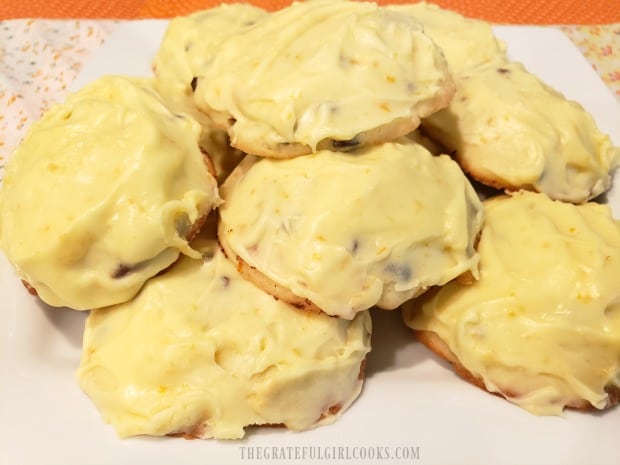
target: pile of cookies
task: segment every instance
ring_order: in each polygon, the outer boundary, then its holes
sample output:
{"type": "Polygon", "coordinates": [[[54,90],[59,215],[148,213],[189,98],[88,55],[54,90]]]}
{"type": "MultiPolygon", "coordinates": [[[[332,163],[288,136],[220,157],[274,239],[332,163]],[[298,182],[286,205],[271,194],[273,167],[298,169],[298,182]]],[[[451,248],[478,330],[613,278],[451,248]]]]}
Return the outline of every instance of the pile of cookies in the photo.
{"type": "Polygon", "coordinates": [[[42,116],[10,160],[0,198],[0,245],[29,289],[50,305],[91,311],[86,323],[82,360],[78,372],[80,385],[121,436],[144,434],[239,439],[248,425],[282,425],[298,431],[336,420],[361,392],[371,332],[370,309],[403,309],[404,321],[421,341],[452,363],[464,378],[535,413],[557,414],[565,407],[606,409],[618,400],[620,358],[620,227],[605,206],[586,202],[607,190],[620,154],[580,105],[569,101],[509,58],[489,25],[425,3],[384,7],[369,2],[311,0],[271,13],[247,4],[228,4],[171,20],[154,61],[154,78],[108,76],[91,83],[42,116]],[[468,177],[507,192],[482,202],[468,177]]]}

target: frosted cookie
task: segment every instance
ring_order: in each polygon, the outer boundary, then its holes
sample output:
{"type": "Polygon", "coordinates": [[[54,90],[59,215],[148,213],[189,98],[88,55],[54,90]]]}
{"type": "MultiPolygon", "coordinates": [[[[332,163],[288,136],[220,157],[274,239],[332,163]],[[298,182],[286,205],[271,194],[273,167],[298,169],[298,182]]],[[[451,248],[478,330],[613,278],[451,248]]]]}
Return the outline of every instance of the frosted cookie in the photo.
{"type": "Polygon", "coordinates": [[[203,124],[210,125],[204,113],[198,112],[193,102],[193,94],[196,84],[196,77],[204,66],[211,60],[213,51],[219,43],[229,39],[231,35],[250,27],[256,22],[269,15],[266,11],[248,4],[233,4],[221,4],[213,9],[202,10],[190,15],[173,18],[169,23],[153,63],[155,78],[154,85],[163,98],[179,111],[189,112],[203,124]]]}
{"type": "Polygon", "coordinates": [[[197,257],[187,240],[195,234],[204,218],[220,202],[216,183],[198,146],[200,127],[196,120],[169,111],[147,81],[106,76],[92,83],[52,108],[32,126],[23,142],[9,161],[0,198],[0,245],[22,279],[30,285],[46,303],[80,310],[101,307],[128,300],[138,292],[146,280],[174,262],[181,253],[197,257]]]}
{"type": "Polygon", "coordinates": [[[501,196],[485,201],[486,220],[478,247],[480,255],[480,280],[467,286],[452,282],[404,305],[403,313],[406,324],[415,330],[423,342],[451,362],[465,379],[536,414],[559,415],[565,407],[605,409],[617,403],[620,395],[620,295],[620,223],[613,219],[608,206],[592,203],[577,205],[550,200],[546,195],[524,191],[511,197],[501,196]]]}
{"type": "Polygon", "coordinates": [[[360,393],[363,380],[363,362],[370,349],[371,320],[368,312],[361,313],[351,322],[293,308],[263,292],[242,278],[220,250],[216,240],[200,237],[200,244],[191,244],[203,253],[203,259],[182,258],[169,271],[150,280],[134,300],[120,305],[91,312],[86,322],[82,360],[78,372],[79,383],[98,408],[104,420],[112,425],[120,436],[173,434],[199,438],[235,439],[245,436],[244,427],[251,425],[282,425],[293,430],[304,430],[335,421],[360,393]]]}
{"type": "Polygon", "coordinates": [[[214,163],[219,184],[224,180],[245,154],[230,146],[227,131],[216,129],[206,114],[197,109],[193,100],[193,94],[196,84],[196,78],[202,68],[212,57],[213,51],[219,43],[226,40],[233,34],[252,26],[256,22],[269,15],[266,11],[248,4],[223,4],[214,8],[200,11],[190,15],[173,18],[169,23],[155,58],[153,68],[155,76],[154,86],[168,105],[176,111],[188,113],[199,121],[203,127],[203,133],[200,139],[200,145],[209,155],[214,163]]]}
{"type": "Polygon", "coordinates": [[[221,191],[224,201],[220,209],[219,240],[229,257],[237,262],[242,274],[263,289],[296,306],[350,319],[357,313],[375,305],[387,309],[395,308],[408,299],[423,292],[429,287],[443,284],[460,275],[470,273],[477,277],[478,257],[473,245],[483,220],[482,207],[476,194],[457,164],[446,155],[434,157],[423,147],[403,138],[402,141],[353,150],[347,153],[320,151],[315,154],[286,160],[252,157],[245,158],[223,185],[221,191]]]}
{"type": "Polygon", "coordinates": [[[465,17],[453,11],[443,9],[436,5],[424,2],[410,4],[389,6],[393,10],[400,13],[409,15],[423,26],[425,33],[442,49],[451,72],[454,76],[459,75],[478,66],[489,63],[502,63],[507,61],[505,44],[496,38],[489,23],[476,19],[465,17]]]}
{"type": "Polygon", "coordinates": [[[446,106],[455,91],[442,52],[411,17],[378,7],[375,3],[349,1],[317,0],[297,3],[274,13],[221,43],[198,77],[194,96],[196,105],[219,125],[229,131],[232,145],[247,153],[269,157],[286,158],[311,153],[321,149],[342,150],[388,141],[409,133],[419,125],[420,119],[446,106]]]}
{"type": "Polygon", "coordinates": [[[619,150],[613,146],[608,136],[600,132],[591,116],[576,102],[567,100],[564,96],[549,87],[518,63],[509,63],[498,67],[490,66],[479,69],[460,78],[457,83],[457,92],[449,107],[426,119],[423,126],[427,132],[453,153],[457,161],[473,178],[492,187],[510,190],[526,189],[547,193],[551,198],[577,203],[584,202],[601,194],[610,187],[612,170],[618,165],[619,150]]]}

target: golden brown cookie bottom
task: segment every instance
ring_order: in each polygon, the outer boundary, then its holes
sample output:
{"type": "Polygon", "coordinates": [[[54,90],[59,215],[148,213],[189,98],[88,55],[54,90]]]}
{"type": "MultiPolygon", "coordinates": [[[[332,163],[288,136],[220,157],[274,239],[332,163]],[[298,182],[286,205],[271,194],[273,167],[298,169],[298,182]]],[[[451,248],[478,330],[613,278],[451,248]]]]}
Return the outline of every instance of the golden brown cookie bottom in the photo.
{"type": "MultiPolygon", "coordinates": [[[[482,378],[472,373],[463,366],[455,355],[448,346],[435,332],[422,330],[412,330],[416,339],[437,355],[450,363],[455,372],[463,379],[473,385],[485,391],[502,398],[511,397],[518,397],[520,394],[506,389],[501,392],[492,392],[487,389],[482,378]]],[[[611,386],[605,389],[608,395],[608,403],[605,407],[606,410],[616,405],[620,400],[620,387],[616,386],[611,386]]],[[[585,411],[599,411],[586,400],[580,399],[571,402],[565,406],[566,408],[585,411]]]]}

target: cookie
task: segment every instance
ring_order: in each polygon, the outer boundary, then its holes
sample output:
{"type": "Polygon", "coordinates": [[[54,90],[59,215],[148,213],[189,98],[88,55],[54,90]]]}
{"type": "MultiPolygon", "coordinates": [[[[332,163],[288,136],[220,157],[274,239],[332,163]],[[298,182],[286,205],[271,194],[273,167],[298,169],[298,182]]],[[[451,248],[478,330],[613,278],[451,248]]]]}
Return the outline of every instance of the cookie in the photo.
{"type": "Polygon", "coordinates": [[[247,28],[268,15],[266,11],[248,4],[234,4],[223,4],[217,7],[199,11],[190,15],[175,17],[169,22],[153,62],[154,86],[166,101],[178,111],[188,112],[204,125],[209,126],[210,122],[203,112],[198,112],[193,102],[193,93],[196,83],[196,77],[212,57],[213,51],[219,43],[227,40],[232,35],[247,28]]]}
{"type": "Polygon", "coordinates": [[[188,113],[202,125],[203,133],[200,139],[200,146],[213,160],[219,185],[224,180],[244,155],[241,151],[230,146],[227,131],[216,128],[204,112],[199,111],[194,104],[193,97],[197,76],[202,68],[212,57],[213,51],[219,43],[226,40],[233,34],[250,27],[255,23],[268,15],[267,11],[248,4],[237,4],[233,3],[199,11],[190,15],[175,17],[169,23],[153,62],[154,86],[170,108],[177,112],[188,113]]]}
{"type": "Polygon", "coordinates": [[[601,133],[591,115],[578,103],[570,100],[548,86],[518,63],[509,63],[498,67],[489,65],[458,78],[456,94],[449,107],[424,120],[424,129],[450,151],[466,172],[482,183],[499,189],[514,190],[525,189],[545,193],[554,199],[577,203],[582,203],[605,192],[611,185],[611,173],[618,164],[620,150],[612,145],[609,136],[601,133]]]}
{"type": "Polygon", "coordinates": [[[169,266],[181,253],[196,256],[188,241],[198,230],[204,218],[220,201],[216,183],[198,146],[201,128],[190,116],[171,113],[151,87],[149,81],[110,76],[98,79],[51,109],[31,127],[24,141],[9,160],[0,197],[0,245],[22,279],[27,282],[46,303],[56,307],[65,306],[79,310],[101,307],[128,300],[136,294],[147,279],[169,266]]]}
{"type": "Polygon", "coordinates": [[[388,6],[394,11],[409,15],[423,26],[425,32],[443,51],[451,73],[456,76],[482,65],[490,63],[500,64],[507,61],[506,52],[506,45],[494,35],[491,25],[484,21],[463,16],[454,11],[443,9],[437,5],[425,2],[388,6]]]}
{"type": "MultiPolygon", "coordinates": [[[[488,391],[484,379],[468,371],[437,333],[429,331],[419,330],[414,330],[415,338],[430,350],[447,361],[458,375],[466,381],[483,390],[488,391]]],[[[607,400],[604,408],[610,408],[616,405],[620,399],[620,387],[613,385],[607,385],[604,390],[607,400]]],[[[590,411],[597,410],[587,400],[576,398],[567,399],[564,408],[586,411],[590,411]]],[[[498,391],[491,393],[500,397],[515,398],[523,395],[518,391],[513,391],[510,387],[502,388],[501,393],[498,391]]]]}
{"type": "Polygon", "coordinates": [[[252,425],[282,425],[293,430],[304,430],[336,421],[359,395],[363,381],[363,364],[370,347],[371,320],[368,312],[358,314],[352,322],[296,309],[273,298],[242,278],[220,250],[214,234],[202,234],[191,246],[202,253],[202,259],[183,257],[169,271],[150,280],[135,299],[126,303],[92,312],[86,321],[82,360],[77,374],[80,385],[96,406],[104,419],[123,437],[136,435],[180,435],[199,438],[236,439],[244,436],[246,427],[252,425]]]}
{"type": "Polygon", "coordinates": [[[457,164],[446,155],[434,157],[422,146],[404,138],[400,141],[358,149],[345,153],[320,151],[312,155],[283,160],[247,156],[220,189],[224,202],[220,208],[219,239],[229,258],[236,260],[241,273],[264,290],[298,307],[350,319],[358,312],[376,306],[390,310],[432,286],[441,285],[462,274],[470,273],[476,276],[478,259],[474,244],[483,221],[482,206],[476,194],[457,164]]]}
{"type": "Polygon", "coordinates": [[[500,196],[485,201],[486,220],[478,246],[480,257],[480,279],[468,285],[451,282],[403,305],[404,322],[416,332],[421,341],[451,363],[459,374],[469,381],[537,415],[560,415],[565,407],[606,409],[618,402],[620,365],[620,289],[616,283],[620,272],[620,222],[613,219],[607,206],[594,203],[576,205],[552,200],[544,194],[524,191],[510,196],[500,196]]]}
{"type": "Polygon", "coordinates": [[[447,106],[455,90],[442,52],[411,17],[391,11],[368,2],[319,0],[295,3],[270,15],[244,31],[233,35],[219,45],[197,79],[194,96],[195,104],[217,124],[229,132],[232,145],[247,153],[266,157],[289,158],[325,149],[343,151],[396,139],[414,130],[423,118],[447,106]]]}

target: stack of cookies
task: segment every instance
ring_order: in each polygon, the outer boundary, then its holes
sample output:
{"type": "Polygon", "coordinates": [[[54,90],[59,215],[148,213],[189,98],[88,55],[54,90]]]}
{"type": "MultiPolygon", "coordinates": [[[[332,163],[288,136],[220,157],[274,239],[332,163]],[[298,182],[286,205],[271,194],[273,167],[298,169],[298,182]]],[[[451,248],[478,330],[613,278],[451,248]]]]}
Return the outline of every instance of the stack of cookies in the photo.
{"type": "Polygon", "coordinates": [[[336,420],[361,392],[371,332],[370,310],[403,309],[404,321],[423,343],[452,363],[463,377],[536,413],[560,413],[564,407],[605,408],[617,402],[620,361],[620,228],[605,206],[586,202],[608,189],[620,154],[581,106],[569,101],[509,58],[489,25],[425,3],[386,7],[367,2],[311,0],[271,13],[246,4],[230,4],[171,20],[154,62],[154,78],[139,79],[109,76],[92,83],[49,112],[33,128],[9,164],[0,203],[0,244],[26,285],[49,305],[92,310],[86,323],[82,361],[77,375],[81,386],[121,436],[144,434],[239,439],[248,425],[282,425],[298,431],[336,420]],[[468,177],[501,191],[483,203],[468,177]]]}

